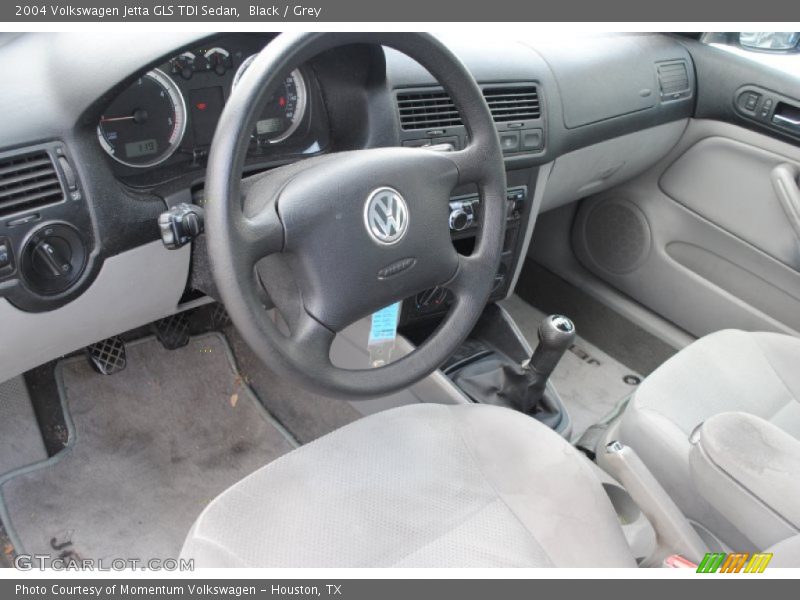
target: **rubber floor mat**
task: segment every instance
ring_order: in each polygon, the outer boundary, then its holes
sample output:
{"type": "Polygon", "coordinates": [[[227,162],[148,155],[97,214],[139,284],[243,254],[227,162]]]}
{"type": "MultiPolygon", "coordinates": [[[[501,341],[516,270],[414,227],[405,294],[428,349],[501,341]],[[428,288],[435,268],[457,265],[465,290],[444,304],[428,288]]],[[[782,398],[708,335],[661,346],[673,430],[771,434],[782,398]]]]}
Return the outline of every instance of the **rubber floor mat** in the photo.
{"type": "Polygon", "coordinates": [[[96,374],[83,356],[63,361],[55,368],[70,433],[67,449],[48,460],[0,481],[1,515],[18,553],[97,559],[159,559],[176,557],[192,524],[207,503],[232,484],[292,449],[295,441],[267,413],[235,371],[232,356],[223,335],[214,333],[192,338],[188,345],[171,352],[151,337],[128,345],[128,368],[109,377],[96,374]]]}

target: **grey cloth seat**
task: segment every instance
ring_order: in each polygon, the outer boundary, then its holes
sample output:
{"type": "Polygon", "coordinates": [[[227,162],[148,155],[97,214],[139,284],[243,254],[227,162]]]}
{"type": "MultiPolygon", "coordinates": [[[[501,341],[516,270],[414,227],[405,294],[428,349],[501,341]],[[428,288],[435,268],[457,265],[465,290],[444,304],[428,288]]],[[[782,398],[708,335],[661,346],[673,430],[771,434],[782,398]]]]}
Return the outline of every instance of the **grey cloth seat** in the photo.
{"type": "Polygon", "coordinates": [[[525,415],[503,408],[481,405],[445,406],[420,404],[387,411],[356,421],[265,466],[220,495],[200,515],[186,539],[181,556],[194,559],[197,567],[457,567],[636,566],[611,504],[588,460],[558,435],[525,415]]]}
{"type": "Polygon", "coordinates": [[[689,438],[695,428],[714,415],[729,412],[746,413],[764,419],[794,437],[800,438],[800,339],[775,333],[723,330],[702,338],[681,351],[646,378],[635,393],[621,421],[619,439],[634,448],[686,515],[733,548],[741,551],[753,548],[755,544],[742,533],[737,524],[722,516],[712,503],[701,496],[693,483],[689,459],[691,446],[689,438]]]}

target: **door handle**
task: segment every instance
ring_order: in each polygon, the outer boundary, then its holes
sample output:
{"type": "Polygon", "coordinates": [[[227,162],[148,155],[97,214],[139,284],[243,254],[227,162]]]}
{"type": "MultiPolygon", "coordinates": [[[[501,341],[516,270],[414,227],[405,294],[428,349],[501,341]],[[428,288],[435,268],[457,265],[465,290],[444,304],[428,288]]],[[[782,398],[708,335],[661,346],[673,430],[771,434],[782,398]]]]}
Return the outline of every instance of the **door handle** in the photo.
{"type": "Polygon", "coordinates": [[[798,182],[798,167],[788,163],[782,163],[773,169],[771,173],[772,184],[785,213],[797,236],[800,240],[800,188],[798,182]]]}
{"type": "Polygon", "coordinates": [[[793,118],[782,114],[775,114],[773,117],[773,121],[779,122],[790,125],[795,127],[800,126],[800,119],[793,118]]]}

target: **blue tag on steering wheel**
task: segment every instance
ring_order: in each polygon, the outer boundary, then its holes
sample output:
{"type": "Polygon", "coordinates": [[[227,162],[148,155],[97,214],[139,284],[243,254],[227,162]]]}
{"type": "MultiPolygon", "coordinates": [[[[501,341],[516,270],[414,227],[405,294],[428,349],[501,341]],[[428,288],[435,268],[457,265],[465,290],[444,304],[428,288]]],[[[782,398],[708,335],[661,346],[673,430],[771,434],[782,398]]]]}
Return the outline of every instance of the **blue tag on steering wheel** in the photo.
{"type": "Polygon", "coordinates": [[[382,342],[389,340],[394,340],[396,337],[397,328],[401,303],[398,302],[373,313],[370,333],[369,338],[369,343],[382,342]]]}
{"type": "Polygon", "coordinates": [[[391,353],[395,344],[400,313],[401,303],[398,302],[373,313],[371,320],[371,326],[368,343],[368,349],[370,357],[370,362],[373,367],[381,366],[388,363],[391,357],[391,353]]]}

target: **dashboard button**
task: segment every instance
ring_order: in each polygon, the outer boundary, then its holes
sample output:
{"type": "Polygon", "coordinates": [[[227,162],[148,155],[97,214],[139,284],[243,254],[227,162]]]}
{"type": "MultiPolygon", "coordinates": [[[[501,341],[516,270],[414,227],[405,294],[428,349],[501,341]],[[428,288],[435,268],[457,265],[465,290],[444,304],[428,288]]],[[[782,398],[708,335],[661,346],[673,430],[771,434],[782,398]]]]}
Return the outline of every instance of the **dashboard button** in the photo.
{"type": "Polygon", "coordinates": [[[543,144],[543,140],[542,129],[529,129],[521,131],[521,146],[522,150],[538,150],[542,148],[543,144]]]}
{"type": "Polygon", "coordinates": [[[751,111],[755,111],[760,95],[754,92],[748,92],[744,98],[744,106],[745,110],[751,111]]]}
{"type": "Polygon", "coordinates": [[[503,153],[516,152],[519,150],[520,142],[520,133],[516,131],[514,132],[508,132],[500,133],[500,142],[503,153]]]}

